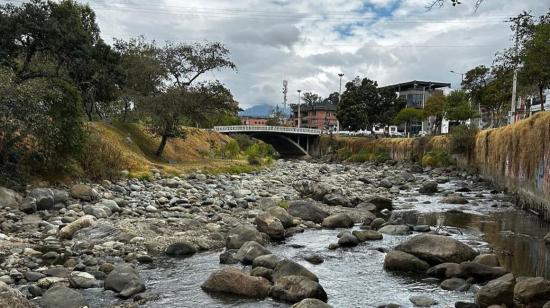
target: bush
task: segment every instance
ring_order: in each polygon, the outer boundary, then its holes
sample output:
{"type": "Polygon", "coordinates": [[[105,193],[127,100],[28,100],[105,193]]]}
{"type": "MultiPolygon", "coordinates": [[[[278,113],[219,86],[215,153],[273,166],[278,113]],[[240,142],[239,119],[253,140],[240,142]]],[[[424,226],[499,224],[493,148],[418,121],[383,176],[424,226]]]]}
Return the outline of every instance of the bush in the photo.
{"type": "Polygon", "coordinates": [[[241,150],[243,150],[243,151],[247,149],[255,143],[253,139],[249,136],[244,134],[237,134],[232,136],[233,139],[236,140],[241,150]]]}
{"type": "Polygon", "coordinates": [[[431,166],[432,167],[443,167],[448,166],[451,164],[451,160],[448,153],[445,151],[433,151],[426,153],[422,158],[422,159],[421,163],[423,167],[431,166]]]}
{"type": "Polygon", "coordinates": [[[391,159],[391,158],[388,152],[382,150],[370,151],[366,148],[362,148],[359,152],[355,154],[351,154],[347,160],[353,162],[365,162],[369,161],[384,162],[391,159]]]}
{"type": "Polygon", "coordinates": [[[469,154],[473,149],[475,145],[476,137],[478,130],[477,128],[473,126],[460,125],[453,128],[450,135],[450,143],[451,153],[456,154],[469,154]]]}
{"type": "Polygon", "coordinates": [[[338,160],[345,160],[349,159],[352,155],[353,154],[350,148],[346,147],[344,147],[337,150],[336,151],[336,156],[338,160]]]}
{"type": "Polygon", "coordinates": [[[232,139],[222,147],[221,153],[223,158],[228,158],[233,159],[237,157],[239,155],[240,151],[240,147],[237,141],[233,139],[232,139]]]}

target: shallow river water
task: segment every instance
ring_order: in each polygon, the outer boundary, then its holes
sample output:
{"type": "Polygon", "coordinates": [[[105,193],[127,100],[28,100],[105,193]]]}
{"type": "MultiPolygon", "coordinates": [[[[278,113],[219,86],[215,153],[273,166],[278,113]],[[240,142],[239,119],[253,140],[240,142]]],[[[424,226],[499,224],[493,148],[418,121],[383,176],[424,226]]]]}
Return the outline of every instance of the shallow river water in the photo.
{"type": "MultiPolygon", "coordinates": [[[[376,307],[382,304],[394,303],[406,307],[413,307],[409,299],[412,295],[427,295],[437,300],[439,304],[434,307],[454,307],[455,302],[460,300],[473,301],[476,285],[466,292],[444,291],[435,283],[422,282],[422,277],[391,273],[383,270],[384,250],[391,249],[409,237],[384,235],[383,240],[363,243],[354,248],[329,250],[328,245],[337,240],[336,235],[342,230],[309,230],[297,234],[282,243],[269,245],[269,249],[276,255],[291,259],[305,266],[317,275],[328,296],[328,303],[335,307],[376,307]],[[304,256],[316,253],[326,259],[322,264],[313,265],[304,260],[304,256]]],[[[461,206],[438,203],[441,196],[428,196],[404,192],[394,202],[395,212],[400,212],[405,222],[411,224],[427,224],[469,244],[481,252],[494,252],[499,256],[501,264],[518,276],[524,275],[550,277],[550,254],[542,239],[550,229],[550,225],[534,215],[510,206],[502,206],[510,199],[502,194],[491,194],[490,187],[481,185],[464,195],[470,200],[468,205],[461,206]]],[[[148,291],[160,294],[160,299],[146,303],[145,307],[291,307],[286,303],[277,302],[270,299],[262,300],[245,299],[230,296],[206,294],[199,287],[212,272],[225,266],[218,263],[220,251],[208,251],[185,259],[159,258],[153,264],[140,266],[140,272],[146,283],[148,291]]],[[[460,183],[452,181],[439,186],[443,189],[454,190],[460,187],[460,183]]],[[[100,306],[110,301],[105,298],[101,304],[95,298],[95,303],[100,306]]]]}

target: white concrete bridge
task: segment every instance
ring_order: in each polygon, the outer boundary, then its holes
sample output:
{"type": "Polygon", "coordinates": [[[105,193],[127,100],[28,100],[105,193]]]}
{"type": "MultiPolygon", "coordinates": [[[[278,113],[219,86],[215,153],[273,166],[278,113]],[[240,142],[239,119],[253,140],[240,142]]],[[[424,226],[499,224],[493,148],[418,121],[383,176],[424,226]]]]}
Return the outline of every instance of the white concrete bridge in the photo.
{"type": "Polygon", "coordinates": [[[321,134],[321,130],[317,129],[276,126],[262,126],[240,125],[233,126],[218,126],[214,127],[215,131],[226,134],[244,134],[249,135],[270,144],[282,155],[290,156],[303,155],[309,155],[312,147],[316,145],[321,134]]]}

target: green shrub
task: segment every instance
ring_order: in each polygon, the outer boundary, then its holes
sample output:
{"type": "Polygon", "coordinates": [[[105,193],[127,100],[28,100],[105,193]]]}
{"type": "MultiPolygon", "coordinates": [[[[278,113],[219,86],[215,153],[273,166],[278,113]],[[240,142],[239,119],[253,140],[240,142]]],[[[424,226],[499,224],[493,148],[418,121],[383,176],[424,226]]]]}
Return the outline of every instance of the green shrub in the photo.
{"type": "Polygon", "coordinates": [[[391,159],[389,152],[381,150],[371,151],[365,148],[362,148],[359,152],[354,154],[350,154],[349,158],[347,160],[351,162],[365,162],[369,161],[384,162],[391,159]]]}
{"type": "Polygon", "coordinates": [[[422,159],[421,163],[423,167],[431,166],[432,167],[443,167],[448,166],[451,164],[451,160],[448,153],[445,151],[433,151],[426,153],[422,158],[422,159]]]}
{"type": "Polygon", "coordinates": [[[233,159],[237,157],[239,155],[240,151],[240,147],[237,141],[233,139],[232,139],[222,147],[221,153],[223,158],[228,158],[233,159]]]}
{"type": "Polygon", "coordinates": [[[460,125],[453,128],[450,135],[450,143],[451,153],[458,154],[466,154],[470,153],[473,149],[475,145],[476,135],[478,133],[478,129],[473,126],[460,125]]]}
{"type": "Polygon", "coordinates": [[[236,140],[241,150],[243,150],[243,151],[247,149],[255,143],[253,139],[249,136],[244,134],[237,134],[232,136],[233,139],[236,140]]]}
{"type": "Polygon", "coordinates": [[[126,167],[122,165],[123,159],[123,153],[118,149],[106,142],[101,142],[99,135],[91,134],[88,139],[84,149],[78,158],[79,163],[83,177],[96,181],[102,179],[113,179],[119,177],[121,172],[126,167]]]}
{"type": "Polygon", "coordinates": [[[350,148],[346,147],[344,147],[337,150],[336,151],[336,156],[338,160],[345,160],[349,159],[352,155],[353,154],[350,148]]]}

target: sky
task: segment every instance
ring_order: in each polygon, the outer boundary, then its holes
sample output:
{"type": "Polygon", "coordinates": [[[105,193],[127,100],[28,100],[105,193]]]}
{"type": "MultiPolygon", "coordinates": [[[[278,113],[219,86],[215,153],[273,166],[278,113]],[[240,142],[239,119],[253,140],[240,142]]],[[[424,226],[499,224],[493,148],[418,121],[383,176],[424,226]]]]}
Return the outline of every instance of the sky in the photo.
{"type": "Polygon", "coordinates": [[[204,79],[216,79],[227,85],[242,108],[263,104],[283,104],[282,81],[288,80],[288,103],[297,103],[298,97],[297,90],[313,92],[325,97],[339,89],[339,73],[343,73],[342,85],[358,76],[376,80],[380,86],[414,80],[425,80],[451,83],[453,88],[459,87],[461,76],[450,71],[462,72],[481,64],[490,65],[496,52],[512,45],[512,33],[506,20],[526,10],[537,16],[542,15],[550,6],[544,0],[485,0],[477,11],[472,7],[475,0],[465,0],[458,6],[447,5],[441,8],[426,9],[429,0],[90,0],[87,2],[96,12],[103,39],[110,44],[114,38],[128,39],[139,35],[162,44],[166,41],[190,43],[196,42],[217,41],[224,43],[231,51],[231,60],[237,65],[237,70],[216,71],[205,75],[204,79]]]}

